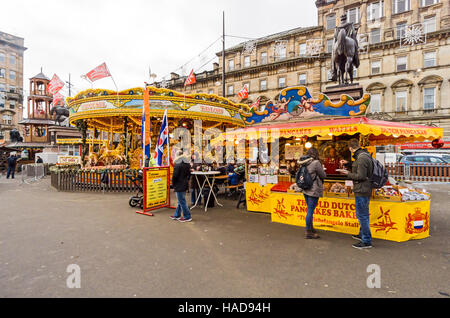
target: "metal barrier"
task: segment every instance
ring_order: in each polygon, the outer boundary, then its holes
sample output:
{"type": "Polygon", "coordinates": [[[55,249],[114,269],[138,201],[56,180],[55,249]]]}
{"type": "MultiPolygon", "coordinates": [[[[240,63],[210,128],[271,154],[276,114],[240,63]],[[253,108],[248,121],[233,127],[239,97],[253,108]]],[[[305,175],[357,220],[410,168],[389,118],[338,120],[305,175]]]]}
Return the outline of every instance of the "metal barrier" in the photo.
{"type": "Polygon", "coordinates": [[[21,169],[22,183],[29,183],[34,182],[44,177],[46,173],[45,165],[41,163],[37,164],[26,164],[21,166],[21,169]]]}
{"type": "Polygon", "coordinates": [[[127,172],[123,171],[108,171],[108,183],[102,183],[102,171],[92,171],[86,170],[51,172],[51,185],[59,191],[79,191],[102,192],[134,192],[138,191],[138,187],[128,178],[127,179],[126,174],[137,176],[137,170],[131,170],[127,172]]]}
{"type": "Polygon", "coordinates": [[[409,164],[397,163],[392,163],[384,165],[386,168],[390,176],[399,181],[406,181],[406,180],[418,182],[450,182],[450,164],[420,163],[409,164]]]}

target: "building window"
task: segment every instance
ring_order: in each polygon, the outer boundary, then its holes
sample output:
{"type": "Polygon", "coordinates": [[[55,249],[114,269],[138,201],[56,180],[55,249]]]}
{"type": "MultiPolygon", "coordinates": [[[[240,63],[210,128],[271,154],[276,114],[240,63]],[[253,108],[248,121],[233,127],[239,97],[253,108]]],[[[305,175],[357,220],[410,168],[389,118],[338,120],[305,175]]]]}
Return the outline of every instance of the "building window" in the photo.
{"type": "Polygon", "coordinates": [[[381,1],[377,2],[369,3],[367,7],[367,13],[368,21],[379,19],[384,16],[384,1],[381,1]]]}
{"type": "Polygon", "coordinates": [[[333,43],[334,39],[328,39],[326,43],[326,51],[327,53],[331,53],[333,48],[333,43]]]}
{"type": "Polygon", "coordinates": [[[286,78],[284,77],[280,77],[278,80],[278,88],[282,88],[286,87],[286,78]]]}
{"type": "Polygon", "coordinates": [[[336,16],[337,15],[334,14],[326,16],[326,29],[329,30],[335,29],[336,25],[336,16]]]}
{"type": "Polygon", "coordinates": [[[6,74],[6,70],[1,68],[0,69],[0,78],[5,78],[6,74]]]}
{"type": "Polygon", "coordinates": [[[275,54],[277,59],[282,59],[286,58],[286,46],[281,46],[283,45],[279,46],[275,51],[275,54]]]}
{"type": "Polygon", "coordinates": [[[410,10],[410,0],[394,0],[394,12],[395,14],[405,12],[410,10]]]}
{"type": "Polygon", "coordinates": [[[230,59],[232,60],[228,60],[228,70],[230,71],[234,70],[234,60],[230,59]]]}
{"type": "Polygon", "coordinates": [[[379,28],[375,28],[377,29],[372,29],[370,33],[370,43],[372,44],[379,43],[381,40],[381,33],[379,28]]]}
{"type": "Polygon", "coordinates": [[[396,25],[396,38],[399,39],[404,37],[405,33],[405,31],[407,23],[405,22],[401,22],[396,25]]]}
{"type": "Polygon", "coordinates": [[[12,80],[16,80],[16,73],[15,71],[11,71],[10,69],[9,74],[9,79],[12,80]]]}
{"type": "Polygon", "coordinates": [[[346,15],[347,13],[347,22],[353,22],[355,24],[359,23],[359,7],[355,7],[357,8],[354,8],[347,10],[346,15]]]}
{"type": "Polygon", "coordinates": [[[421,4],[421,7],[423,7],[431,5],[438,3],[439,3],[439,0],[420,0],[421,4]]]}
{"type": "Polygon", "coordinates": [[[306,74],[302,73],[304,74],[299,74],[299,85],[306,85],[307,81],[307,77],[306,74]]]}
{"type": "Polygon", "coordinates": [[[5,97],[4,93],[0,93],[0,108],[4,108],[5,106],[5,97]]]}
{"type": "Polygon", "coordinates": [[[428,88],[424,88],[424,110],[430,110],[435,109],[435,87],[432,87],[428,88]]]}
{"type": "Polygon", "coordinates": [[[436,31],[436,17],[434,16],[426,18],[425,18],[423,23],[424,27],[424,33],[428,33],[436,31]]]}
{"type": "Polygon", "coordinates": [[[10,100],[9,103],[9,108],[11,109],[15,109],[16,103],[14,100],[10,100]]]}
{"type": "Polygon", "coordinates": [[[11,93],[15,93],[16,91],[16,87],[11,85],[9,87],[9,92],[11,93]]]}
{"type": "Polygon", "coordinates": [[[208,94],[214,94],[214,90],[212,89],[211,88],[208,92],[208,94]]]}
{"type": "Polygon", "coordinates": [[[245,56],[244,59],[244,67],[250,67],[250,56],[245,56]]]}
{"type": "Polygon", "coordinates": [[[260,90],[262,91],[267,90],[267,80],[260,80],[260,90]]]}
{"type": "Polygon", "coordinates": [[[404,112],[406,111],[407,97],[407,91],[398,91],[395,93],[396,97],[396,111],[399,112],[404,112]]]}
{"type": "Polygon", "coordinates": [[[13,55],[9,55],[9,64],[11,65],[15,65],[16,63],[16,57],[13,55]]]}
{"type": "Polygon", "coordinates": [[[4,63],[5,61],[5,54],[2,52],[0,52],[0,63],[4,63]]]}
{"type": "Polygon", "coordinates": [[[11,125],[12,123],[12,116],[10,115],[3,115],[3,123],[6,124],[11,125]]]}
{"type": "Polygon", "coordinates": [[[232,85],[228,85],[227,90],[227,94],[229,95],[233,95],[234,93],[234,86],[232,85]]]}
{"type": "Polygon", "coordinates": [[[381,94],[379,93],[374,93],[376,94],[371,94],[370,100],[371,110],[373,113],[376,112],[381,112],[381,94]]]}
{"type": "Polygon", "coordinates": [[[0,83],[0,92],[5,92],[6,90],[6,85],[2,83],[0,83]]]}
{"type": "Polygon", "coordinates": [[[371,73],[372,75],[376,75],[381,73],[381,61],[379,60],[375,61],[372,61],[371,66],[371,73]]]}
{"type": "Polygon", "coordinates": [[[432,67],[436,66],[436,52],[428,52],[424,54],[424,67],[432,67]]]}
{"type": "Polygon", "coordinates": [[[262,52],[261,55],[261,64],[267,64],[267,52],[262,52]]]}
{"type": "Polygon", "coordinates": [[[407,68],[407,57],[405,56],[399,56],[401,57],[397,57],[396,62],[396,71],[405,71],[407,68]]]}
{"type": "Polygon", "coordinates": [[[357,76],[357,68],[355,67],[354,66],[352,71],[353,75],[353,78],[356,78],[357,76]]]}
{"type": "Polygon", "coordinates": [[[299,46],[299,55],[302,56],[306,55],[306,43],[301,43],[299,46]]]}
{"type": "Polygon", "coordinates": [[[248,93],[250,93],[250,83],[249,82],[245,82],[244,84],[243,82],[243,87],[245,87],[246,85],[248,93]]]}

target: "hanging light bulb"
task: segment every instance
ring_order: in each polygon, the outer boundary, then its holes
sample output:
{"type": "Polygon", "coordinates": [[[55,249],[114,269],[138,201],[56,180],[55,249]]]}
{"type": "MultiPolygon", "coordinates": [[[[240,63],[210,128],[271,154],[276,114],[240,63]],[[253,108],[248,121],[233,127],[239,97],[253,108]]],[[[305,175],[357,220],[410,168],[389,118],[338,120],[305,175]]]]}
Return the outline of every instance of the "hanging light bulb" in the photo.
{"type": "Polygon", "coordinates": [[[306,142],[305,144],[305,148],[309,149],[310,147],[311,149],[312,145],[310,142],[306,142]]]}

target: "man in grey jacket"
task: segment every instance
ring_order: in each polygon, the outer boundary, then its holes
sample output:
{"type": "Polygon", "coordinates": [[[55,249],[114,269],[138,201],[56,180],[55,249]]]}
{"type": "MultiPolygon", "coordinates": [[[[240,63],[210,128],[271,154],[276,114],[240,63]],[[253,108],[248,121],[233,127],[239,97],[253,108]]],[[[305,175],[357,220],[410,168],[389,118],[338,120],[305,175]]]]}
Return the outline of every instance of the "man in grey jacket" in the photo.
{"type": "Polygon", "coordinates": [[[355,197],[355,205],[356,215],[360,224],[360,233],[351,237],[361,241],[359,243],[353,244],[353,247],[360,249],[372,247],[371,240],[371,233],[369,223],[369,204],[372,191],[371,179],[373,172],[373,163],[370,155],[367,150],[361,148],[358,139],[351,139],[348,144],[349,150],[353,153],[353,157],[355,160],[352,165],[352,172],[346,171],[347,176],[353,181],[353,190],[355,197]]]}

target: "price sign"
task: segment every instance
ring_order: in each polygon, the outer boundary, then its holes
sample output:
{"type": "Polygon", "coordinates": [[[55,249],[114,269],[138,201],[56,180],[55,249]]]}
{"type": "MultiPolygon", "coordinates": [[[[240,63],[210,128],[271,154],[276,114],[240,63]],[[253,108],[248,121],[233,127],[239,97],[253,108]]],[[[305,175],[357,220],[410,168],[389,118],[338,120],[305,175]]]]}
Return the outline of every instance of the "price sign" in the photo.
{"type": "Polygon", "coordinates": [[[170,186],[169,167],[153,167],[149,168],[143,168],[143,212],[153,210],[164,207],[168,207],[170,204],[170,186]]]}

